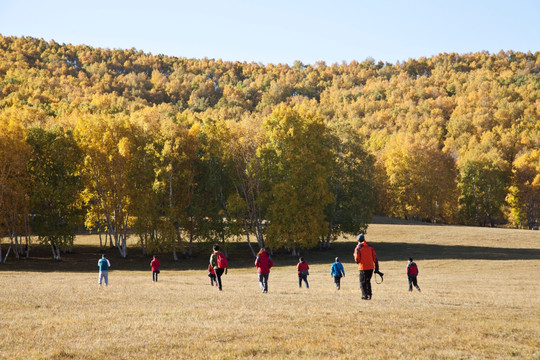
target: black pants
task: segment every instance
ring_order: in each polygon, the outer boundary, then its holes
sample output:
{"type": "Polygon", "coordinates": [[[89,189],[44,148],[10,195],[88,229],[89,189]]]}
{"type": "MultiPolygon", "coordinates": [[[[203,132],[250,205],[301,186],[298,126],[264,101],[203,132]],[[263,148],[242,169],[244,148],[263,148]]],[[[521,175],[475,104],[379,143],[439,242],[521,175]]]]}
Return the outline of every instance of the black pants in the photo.
{"type": "Polygon", "coordinates": [[[360,281],[360,285],[362,293],[362,299],[370,299],[372,295],[371,282],[370,283],[373,273],[374,269],[369,269],[371,270],[360,270],[359,273],[360,281]]]}
{"type": "Polygon", "coordinates": [[[159,272],[157,271],[152,271],[153,277],[153,281],[156,282],[158,281],[158,276],[159,272]]]}
{"type": "Polygon", "coordinates": [[[302,281],[306,282],[305,283],[306,288],[309,288],[309,284],[307,278],[308,275],[302,275],[300,273],[298,278],[299,280],[299,286],[301,289],[302,285],[302,281]]]}
{"type": "Polygon", "coordinates": [[[219,268],[217,269],[215,269],[216,281],[217,281],[218,289],[221,290],[222,290],[222,282],[221,277],[225,270],[226,269],[219,268]]]}
{"type": "Polygon", "coordinates": [[[334,281],[335,285],[338,290],[340,289],[340,282],[341,276],[334,276],[334,281]]]}
{"type": "Polygon", "coordinates": [[[268,291],[268,285],[269,273],[260,273],[258,274],[258,278],[261,288],[261,290],[265,293],[269,292],[268,291]]]}
{"type": "Polygon", "coordinates": [[[409,284],[409,291],[412,291],[413,287],[413,286],[419,290],[420,289],[417,282],[417,276],[416,274],[412,275],[409,274],[408,276],[409,284]]]}

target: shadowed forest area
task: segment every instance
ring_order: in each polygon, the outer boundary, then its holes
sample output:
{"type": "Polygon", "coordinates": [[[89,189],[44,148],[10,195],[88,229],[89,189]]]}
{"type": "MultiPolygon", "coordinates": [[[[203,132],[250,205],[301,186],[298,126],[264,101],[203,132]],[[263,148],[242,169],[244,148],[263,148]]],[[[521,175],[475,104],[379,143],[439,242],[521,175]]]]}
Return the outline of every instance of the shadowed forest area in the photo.
{"type": "MultiPolygon", "coordinates": [[[[496,234],[492,229],[437,225],[374,224],[370,226],[370,233],[377,233],[373,241],[368,241],[375,249],[383,271],[385,261],[403,261],[412,256],[418,261],[429,260],[540,260],[540,241],[538,232],[519,231],[501,228],[496,234]],[[412,240],[405,242],[401,239],[384,239],[389,233],[387,229],[400,232],[412,240]],[[425,236],[433,228],[442,229],[446,236],[429,236],[423,240],[418,234],[425,236]],[[465,242],[456,240],[468,234],[470,235],[465,242]],[[516,238],[516,234],[527,234],[524,238],[516,238]]],[[[75,245],[73,251],[64,255],[61,261],[53,261],[50,256],[50,250],[44,246],[34,246],[31,258],[18,261],[11,257],[6,264],[0,265],[0,271],[75,272],[97,272],[97,261],[104,252],[112,263],[111,271],[119,270],[148,271],[151,256],[142,254],[137,246],[130,247],[128,258],[122,258],[114,248],[101,250],[96,245],[89,245],[82,235],[80,240],[86,244],[75,245]]],[[[175,270],[199,270],[203,272],[207,270],[209,257],[212,247],[212,243],[197,243],[191,256],[182,257],[175,262],[170,254],[158,254],[164,272],[175,270]]],[[[357,242],[353,240],[341,239],[331,244],[331,249],[315,249],[303,251],[300,255],[305,257],[310,264],[331,264],[337,255],[343,264],[354,264],[352,254],[357,242]]],[[[254,268],[254,258],[246,242],[228,243],[226,248],[228,255],[230,269],[246,269],[254,268]]],[[[297,265],[298,258],[284,249],[272,252],[276,267],[297,265]]]]}

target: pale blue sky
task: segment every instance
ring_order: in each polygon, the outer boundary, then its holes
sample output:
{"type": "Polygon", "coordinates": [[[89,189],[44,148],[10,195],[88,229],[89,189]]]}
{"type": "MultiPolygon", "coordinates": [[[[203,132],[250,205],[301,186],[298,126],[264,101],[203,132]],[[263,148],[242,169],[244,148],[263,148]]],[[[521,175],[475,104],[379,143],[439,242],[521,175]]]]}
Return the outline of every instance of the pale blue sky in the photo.
{"type": "Polygon", "coordinates": [[[427,57],[444,52],[468,53],[485,50],[493,54],[501,50],[540,52],[540,0],[457,0],[453,1],[419,0],[324,1],[288,0],[229,0],[189,1],[157,0],[153,1],[99,0],[84,1],[50,0],[0,0],[0,34],[7,36],[31,36],[60,43],[83,44],[104,48],[134,48],[150,53],[191,58],[208,58],[264,63],[293,63],[296,59],[308,65],[322,60],[328,64],[364,60],[369,57],[393,63],[411,58],[427,57]]]}

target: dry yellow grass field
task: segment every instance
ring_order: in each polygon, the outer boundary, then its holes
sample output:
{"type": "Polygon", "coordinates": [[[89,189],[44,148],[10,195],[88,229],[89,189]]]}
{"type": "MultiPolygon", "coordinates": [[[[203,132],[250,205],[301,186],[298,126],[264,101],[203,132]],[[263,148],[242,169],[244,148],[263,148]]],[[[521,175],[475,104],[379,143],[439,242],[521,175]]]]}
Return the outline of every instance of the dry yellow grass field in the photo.
{"type": "Polygon", "coordinates": [[[254,267],[232,267],[223,279],[224,292],[211,287],[205,270],[162,270],[159,283],[151,283],[151,271],[113,270],[120,260],[112,261],[109,287],[98,288],[96,271],[45,272],[10,269],[9,262],[0,266],[0,359],[286,359],[290,358],[317,359],[540,359],[540,232],[533,231],[445,226],[372,224],[366,236],[379,255],[385,278],[384,284],[373,284],[373,301],[361,301],[356,266],[352,261],[353,242],[336,244],[335,251],[306,253],[306,259],[310,265],[310,289],[299,289],[293,260],[278,256],[270,277],[268,294],[261,294],[254,267]],[[409,255],[417,260],[420,272],[418,280],[422,291],[409,293],[405,269],[409,255]],[[347,275],[342,281],[342,290],[336,291],[329,273],[330,265],[336,253],[341,256],[347,275]]]}

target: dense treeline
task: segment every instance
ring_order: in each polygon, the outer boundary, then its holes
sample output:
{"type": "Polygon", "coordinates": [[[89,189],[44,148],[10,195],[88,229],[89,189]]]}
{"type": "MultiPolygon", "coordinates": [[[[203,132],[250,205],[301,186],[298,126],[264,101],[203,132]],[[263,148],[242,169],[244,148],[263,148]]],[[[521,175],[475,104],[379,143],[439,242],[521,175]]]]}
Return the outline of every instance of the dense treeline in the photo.
{"type": "Polygon", "coordinates": [[[327,248],[334,237],[365,230],[374,212],[393,217],[485,226],[507,223],[517,227],[538,227],[540,220],[540,53],[507,52],[440,55],[393,64],[371,61],[327,65],[323,62],[307,65],[297,62],[291,66],[177,58],[131,50],[113,50],[61,44],[38,39],[0,36],[0,236],[10,236],[16,256],[22,255],[30,233],[51,246],[56,258],[73,243],[75,229],[83,225],[103,235],[103,244],[115,245],[125,257],[127,236],[137,234],[144,252],[164,251],[189,253],[194,240],[222,241],[246,234],[250,243],[294,250],[320,245],[327,248]]]}

